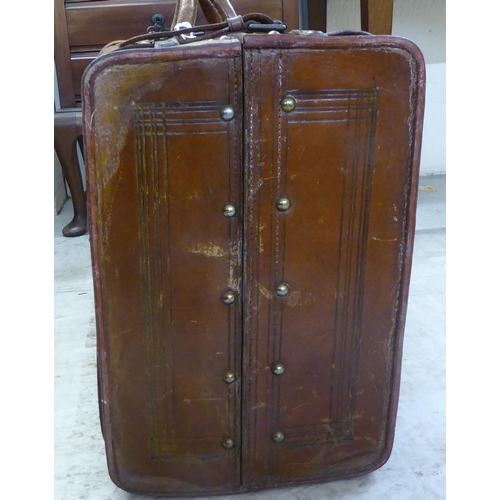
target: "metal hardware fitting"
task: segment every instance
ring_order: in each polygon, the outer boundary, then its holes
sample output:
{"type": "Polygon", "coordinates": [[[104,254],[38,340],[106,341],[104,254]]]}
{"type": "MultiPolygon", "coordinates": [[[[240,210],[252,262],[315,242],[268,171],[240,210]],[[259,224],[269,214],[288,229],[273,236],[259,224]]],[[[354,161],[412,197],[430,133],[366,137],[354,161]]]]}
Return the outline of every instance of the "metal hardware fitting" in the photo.
{"type": "Polygon", "coordinates": [[[162,14],[158,13],[152,15],[151,21],[152,21],[154,25],[163,26],[164,24],[165,18],[162,14]]]}
{"type": "Polygon", "coordinates": [[[275,291],[276,294],[281,297],[285,296],[289,293],[290,289],[289,285],[285,283],[280,283],[282,284],[277,285],[275,291]]]}
{"type": "Polygon", "coordinates": [[[156,40],[155,43],[155,48],[166,48],[170,47],[179,46],[180,45],[178,40],[174,37],[170,38],[168,38],[161,40],[156,40]]]}
{"type": "Polygon", "coordinates": [[[226,449],[230,449],[234,447],[234,441],[230,438],[224,438],[222,442],[222,446],[226,449]]]}
{"type": "MultiPolygon", "coordinates": [[[[180,22],[182,23],[177,23],[174,27],[174,31],[176,31],[184,29],[188,29],[192,28],[192,25],[188,22],[180,22]]],[[[196,38],[196,37],[195,33],[190,33],[188,34],[183,34],[182,33],[181,38],[186,39],[192,39],[196,38]]]]}
{"type": "Polygon", "coordinates": [[[236,298],[235,294],[231,291],[227,291],[223,294],[222,299],[223,303],[227,305],[230,305],[234,303],[236,299],[236,298]]]}
{"type": "Polygon", "coordinates": [[[266,32],[275,31],[279,33],[283,33],[287,29],[287,25],[280,21],[275,21],[271,24],[257,23],[251,23],[247,25],[247,30],[251,32],[266,32]]]}
{"type": "Polygon", "coordinates": [[[276,363],[274,364],[273,365],[272,370],[275,375],[281,375],[284,373],[285,369],[284,365],[281,363],[276,363]]]}
{"type": "Polygon", "coordinates": [[[277,206],[278,210],[282,211],[286,211],[290,208],[291,204],[290,199],[286,197],[282,197],[278,199],[277,206]]]}
{"type": "Polygon", "coordinates": [[[284,439],[285,438],[284,433],[280,431],[276,431],[273,435],[272,439],[277,443],[281,443],[284,439]]]}
{"type": "Polygon", "coordinates": [[[235,114],[234,109],[230,106],[225,106],[221,111],[221,118],[225,121],[229,121],[233,119],[235,114]]]}
{"type": "Polygon", "coordinates": [[[229,218],[233,217],[236,213],[236,209],[234,205],[230,203],[227,204],[223,206],[223,214],[224,216],[229,218]]]}
{"type": "Polygon", "coordinates": [[[231,372],[226,372],[223,377],[223,381],[228,384],[229,384],[233,383],[236,379],[236,375],[235,374],[231,372]]]}
{"type": "Polygon", "coordinates": [[[282,110],[286,112],[290,112],[294,110],[296,106],[296,101],[294,97],[290,96],[286,96],[282,99],[281,104],[281,106],[282,110]]]}
{"type": "Polygon", "coordinates": [[[155,13],[151,18],[152,23],[153,21],[153,25],[147,28],[147,33],[162,32],[169,31],[168,29],[164,27],[164,24],[165,18],[162,14],[158,13],[155,13]]]}

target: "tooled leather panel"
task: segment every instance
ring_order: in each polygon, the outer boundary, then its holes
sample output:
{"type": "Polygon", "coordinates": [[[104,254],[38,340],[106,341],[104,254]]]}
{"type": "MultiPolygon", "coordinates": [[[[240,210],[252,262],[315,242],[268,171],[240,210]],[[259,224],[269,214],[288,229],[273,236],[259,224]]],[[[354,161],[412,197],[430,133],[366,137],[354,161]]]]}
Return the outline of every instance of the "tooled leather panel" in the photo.
{"type": "MultiPolygon", "coordinates": [[[[113,415],[113,446],[125,446],[112,457],[112,476],[120,468],[128,490],[179,493],[225,492],[239,489],[239,457],[241,445],[243,488],[348,477],[379,467],[386,455],[394,422],[402,318],[407,294],[410,239],[412,225],[417,153],[414,138],[421,133],[421,109],[417,107],[422,85],[412,60],[393,45],[370,50],[369,43],[362,47],[326,40],[315,51],[300,41],[296,51],[280,47],[250,50],[245,54],[245,131],[242,126],[241,66],[237,56],[220,65],[213,58],[212,93],[218,94],[220,80],[229,77],[227,96],[189,94],[187,82],[198,82],[196,71],[172,93],[185,103],[180,105],[161,94],[166,75],[161,73],[161,84],[151,79],[157,61],[145,68],[135,90],[148,88],[152,97],[141,102],[135,95],[130,115],[112,101],[126,84],[110,85],[106,103],[109,121],[86,109],[86,119],[103,138],[110,137],[102,124],[122,123],[124,116],[132,116],[136,127],[111,144],[100,143],[99,152],[89,150],[89,163],[105,156],[109,159],[99,177],[99,201],[95,189],[90,194],[94,224],[93,247],[102,258],[96,272],[107,295],[127,305],[118,311],[116,301],[102,307],[99,336],[110,318],[118,324],[104,379],[113,381],[113,392],[107,381],[103,391],[108,415],[113,415]],[[212,341],[201,348],[197,338],[162,329],[170,320],[171,299],[179,295],[169,288],[169,237],[162,233],[173,203],[177,203],[176,231],[184,231],[185,221],[181,206],[195,201],[203,189],[178,190],[182,197],[167,199],[160,188],[172,181],[169,159],[186,154],[185,163],[200,167],[175,176],[178,187],[192,175],[196,185],[210,169],[199,162],[211,158],[219,167],[228,159],[227,195],[238,203],[240,139],[244,133],[245,145],[244,214],[228,223],[225,244],[190,241],[186,248],[193,257],[218,260],[221,246],[228,287],[238,275],[241,224],[244,219],[244,353],[240,359],[237,314],[225,318],[228,336],[219,327],[220,314],[214,320],[216,342],[227,341],[227,359],[232,370],[242,358],[242,438],[240,442],[237,385],[223,421],[208,418],[206,430],[190,405],[201,404],[201,413],[218,405],[217,401],[196,402],[181,390],[202,391],[200,383],[212,388],[209,378],[192,376],[186,368],[200,365],[192,359],[210,351],[212,341]],[[173,340],[189,360],[177,382],[178,402],[186,411],[185,435],[172,436],[174,424],[162,429],[162,422],[170,422],[173,407],[170,376],[175,372],[170,357],[173,340]],[[201,441],[186,433],[202,431],[207,435],[221,424],[236,437],[236,447],[225,455],[217,441],[201,441]],[[237,114],[227,138],[213,111],[225,101],[236,103],[237,114]],[[118,171],[112,155],[115,147],[124,147],[124,158],[136,158],[137,178],[130,179],[128,170],[118,171]],[[112,248],[117,248],[124,268],[117,270],[106,259],[112,248]],[[212,154],[196,156],[188,142],[193,137],[212,154]],[[127,394],[125,408],[109,410],[116,393],[127,394]],[[289,114],[279,106],[284,96],[293,96],[297,105],[289,114]],[[289,196],[292,208],[285,212],[275,210],[279,196],[289,196]],[[286,281],[291,288],[287,297],[276,297],[275,285],[286,281]],[[285,373],[278,378],[270,371],[273,361],[285,363],[285,373]],[[276,444],[271,437],[276,430],[284,431],[285,441],[276,444]],[[140,282],[140,288],[151,293],[124,295],[140,282]],[[132,471],[129,464],[138,457],[145,461],[132,471]],[[135,262],[134,251],[142,253],[140,270],[135,262]],[[130,196],[136,183],[147,187],[130,196]],[[133,326],[147,333],[138,340],[133,326]],[[121,232],[113,225],[123,217],[121,232]],[[111,178],[121,187],[114,190],[111,178]],[[157,389],[162,397],[150,396],[157,389]]],[[[200,300],[184,297],[180,311],[190,311],[205,295],[194,286],[200,300]]],[[[195,286],[210,265],[184,272],[195,286]]],[[[176,61],[175,68],[190,73],[190,62],[176,61]]],[[[185,213],[205,218],[205,206],[193,213],[192,207],[185,213]]],[[[218,53],[203,54],[203,67],[218,53]]],[[[179,281],[183,276],[182,265],[175,270],[179,281]]],[[[221,373],[211,381],[219,388],[221,373]]],[[[90,182],[95,182],[96,172],[89,172],[90,182]]],[[[196,218],[185,228],[197,226],[196,218]]],[[[213,185],[210,174],[205,185],[213,185]]]]}
{"type": "Polygon", "coordinates": [[[113,64],[103,59],[101,72],[93,73],[91,105],[86,97],[86,119],[93,122],[91,133],[97,140],[88,142],[88,151],[94,270],[100,292],[95,294],[101,313],[98,347],[104,375],[102,393],[106,410],[105,435],[112,479],[128,491],[159,492],[176,496],[188,492],[226,492],[239,485],[240,400],[237,383],[227,384],[221,379],[226,371],[241,374],[241,312],[239,300],[230,307],[222,303],[221,294],[229,288],[239,293],[241,273],[241,91],[241,57],[232,44],[213,47],[200,54],[188,48],[181,59],[174,52],[156,52],[143,64],[144,54],[120,53],[113,64]],[[229,104],[235,108],[235,119],[228,122],[221,119],[221,109],[229,104]],[[222,207],[228,202],[234,203],[239,213],[232,219],[223,216],[222,207]],[[224,437],[233,437],[236,446],[227,450],[222,446],[224,437]],[[201,79],[207,86],[200,90],[196,84],[201,79]]]}
{"type": "MultiPolygon", "coordinates": [[[[173,102],[136,104],[134,119],[138,184],[148,188],[140,191],[141,242],[140,247],[142,270],[141,296],[143,316],[143,330],[146,334],[149,363],[151,403],[151,457],[155,459],[165,458],[188,452],[193,454],[213,452],[220,449],[221,434],[234,435],[234,419],[239,417],[239,408],[233,391],[228,391],[228,401],[224,402],[216,390],[204,401],[204,393],[180,388],[180,381],[195,369],[175,358],[175,352],[182,352],[187,348],[185,334],[193,338],[199,334],[198,322],[210,325],[212,330],[220,330],[221,335],[213,345],[232,354],[225,368],[232,372],[239,372],[238,349],[234,341],[240,330],[238,308],[228,308],[227,325],[219,321],[209,321],[202,309],[187,324],[179,309],[185,294],[183,282],[189,281],[186,275],[177,273],[189,261],[192,272],[198,276],[199,286],[203,288],[202,275],[212,273],[210,260],[227,260],[228,286],[233,290],[239,289],[239,227],[232,219],[223,220],[231,233],[226,243],[216,234],[207,235],[207,241],[186,242],[179,252],[178,242],[186,240],[186,236],[173,221],[182,217],[182,213],[188,205],[201,221],[204,211],[203,186],[194,179],[184,188],[188,192],[185,199],[179,191],[178,172],[184,161],[179,146],[188,139],[192,148],[201,151],[206,148],[206,141],[211,141],[218,146],[218,155],[214,157],[222,164],[226,158],[233,160],[231,129],[220,119],[221,102],[190,101],[180,104],[173,102]],[[189,415],[203,417],[203,426],[195,419],[179,416],[189,409],[189,415]],[[219,413],[227,409],[227,419],[221,427],[219,413]],[[217,399],[220,407],[215,413],[212,407],[217,399]],[[227,340],[222,337],[223,329],[227,330],[227,340]]],[[[237,164],[228,166],[228,194],[221,197],[221,202],[238,199],[238,173],[234,174],[237,164]]],[[[212,186],[214,193],[220,188],[220,177],[214,174],[212,186]]],[[[220,316],[225,317],[225,306],[219,304],[220,316]]],[[[189,230],[196,231],[192,218],[189,230]]]]}
{"type": "Polygon", "coordinates": [[[280,48],[292,39],[283,37],[274,48],[245,50],[246,126],[246,247],[244,349],[244,398],[243,485],[289,483],[355,475],[380,466],[387,457],[394,423],[394,403],[398,355],[394,347],[403,333],[398,320],[403,312],[408,283],[404,268],[409,235],[405,232],[409,223],[410,180],[418,166],[413,163],[417,67],[400,49],[356,49],[345,44],[349,57],[333,42],[323,43],[315,50],[302,46],[297,50],[280,48]],[[285,96],[293,97],[296,103],[292,112],[286,113],[279,104],[285,96]],[[275,206],[280,196],[288,196],[292,207],[283,213],[275,206]],[[274,291],[279,283],[289,284],[289,293],[281,298],[274,291]],[[281,361],[286,370],[280,377],[272,373],[272,364],[281,361]],[[272,441],[277,430],[286,436],[281,443],[272,441]],[[398,97],[393,96],[394,77],[397,81],[398,97]]]}

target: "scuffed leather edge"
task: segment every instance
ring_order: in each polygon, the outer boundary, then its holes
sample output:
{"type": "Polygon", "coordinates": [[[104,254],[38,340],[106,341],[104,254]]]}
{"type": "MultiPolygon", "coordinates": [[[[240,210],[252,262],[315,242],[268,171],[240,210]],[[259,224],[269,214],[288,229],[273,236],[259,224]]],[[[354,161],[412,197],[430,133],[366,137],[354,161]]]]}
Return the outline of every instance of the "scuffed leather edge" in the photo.
{"type": "Polygon", "coordinates": [[[137,491],[133,485],[142,482],[136,477],[129,474],[125,478],[121,473],[121,468],[113,437],[112,416],[112,407],[107,403],[110,399],[111,383],[109,372],[108,358],[109,346],[107,340],[105,318],[105,286],[100,272],[102,259],[95,222],[99,220],[98,192],[99,186],[95,169],[96,158],[93,132],[93,114],[95,109],[93,90],[97,79],[106,75],[107,70],[119,66],[149,64],[209,58],[229,58],[241,55],[241,42],[237,39],[226,39],[179,47],[174,50],[166,49],[132,49],[121,52],[113,52],[99,56],[87,67],[82,77],[82,110],[84,149],[87,184],[87,206],[89,222],[88,230],[91,250],[96,324],[97,359],[101,369],[99,375],[102,383],[101,390],[101,401],[99,401],[102,431],[105,444],[108,472],[113,483],[120,488],[131,493],[165,496],[194,496],[236,493],[241,490],[227,489],[219,491],[198,489],[191,492],[182,491],[152,491],[147,487],[137,491]]]}
{"type": "Polygon", "coordinates": [[[405,57],[410,66],[412,84],[410,134],[412,141],[409,145],[409,151],[407,168],[408,172],[406,187],[404,241],[400,262],[401,270],[395,318],[395,328],[392,340],[390,388],[387,404],[386,432],[382,439],[378,450],[372,459],[370,465],[351,472],[340,472],[308,479],[307,478],[276,484],[276,487],[297,484],[310,484],[360,476],[377,470],[389,460],[393,449],[400,388],[403,342],[410,282],[415,230],[418,188],[425,94],[425,62],[421,51],[412,41],[402,37],[390,36],[378,36],[355,33],[351,35],[342,34],[329,36],[323,34],[302,36],[292,35],[246,35],[244,39],[244,49],[276,49],[313,51],[318,50],[364,49],[397,52],[405,57]]]}
{"type": "Polygon", "coordinates": [[[414,104],[412,125],[412,132],[413,140],[410,146],[410,155],[408,167],[409,173],[408,179],[405,221],[405,247],[403,251],[402,269],[398,305],[398,311],[393,349],[393,362],[391,394],[388,411],[389,415],[385,445],[382,449],[378,460],[371,471],[380,468],[389,460],[393,448],[398,407],[401,377],[403,344],[408,302],[414,244],[420,163],[425,100],[425,83],[426,73],[425,62],[422,52],[412,41],[399,37],[375,37],[388,42],[391,47],[397,47],[406,53],[413,67],[413,89],[414,95],[412,100],[414,104]]]}
{"type": "MultiPolygon", "coordinates": [[[[127,486],[121,477],[114,447],[111,423],[111,408],[105,403],[110,390],[109,375],[106,362],[108,347],[104,332],[103,289],[100,277],[100,265],[101,257],[92,222],[98,211],[96,190],[97,186],[95,173],[88,166],[95,162],[94,145],[92,138],[92,118],[93,108],[92,91],[95,81],[107,68],[118,65],[149,63],[201,58],[206,57],[206,45],[188,45],[171,50],[132,49],[100,56],[89,65],[83,76],[83,130],[87,175],[87,202],[89,217],[89,233],[93,262],[94,291],[95,297],[98,356],[103,368],[101,372],[102,384],[103,431],[109,474],[113,482],[120,488],[133,493],[167,497],[233,494],[303,484],[312,484],[362,476],[382,467],[389,460],[393,447],[400,385],[403,339],[408,299],[415,228],[415,218],[423,121],[425,90],[425,63],[421,52],[413,42],[404,38],[389,36],[343,35],[339,37],[282,35],[245,35],[244,46],[250,48],[276,48],[318,50],[336,48],[378,48],[384,50],[399,50],[406,53],[414,66],[415,88],[413,126],[413,141],[411,147],[407,196],[407,209],[405,231],[405,243],[393,351],[393,363],[391,393],[389,403],[386,439],[378,457],[368,467],[349,473],[343,472],[306,479],[292,480],[274,484],[258,485],[220,490],[197,490],[192,492],[136,490],[127,486]]],[[[209,57],[227,57],[232,48],[228,46],[224,53],[212,53],[209,57]]],[[[241,50],[239,40],[232,39],[235,54],[241,50]]],[[[213,40],[218,45],[224,42],[213,40]]]]}

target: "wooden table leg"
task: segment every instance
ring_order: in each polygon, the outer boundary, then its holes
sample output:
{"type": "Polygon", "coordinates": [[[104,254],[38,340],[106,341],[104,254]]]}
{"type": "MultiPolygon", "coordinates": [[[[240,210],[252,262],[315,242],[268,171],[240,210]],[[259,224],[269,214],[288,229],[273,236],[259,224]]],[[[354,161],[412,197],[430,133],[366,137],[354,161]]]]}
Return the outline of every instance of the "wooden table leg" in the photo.
{"type": "Polygon", "coordinates": [[[63,235],[68,237],[79,236],[85,234],[87,227],[87,217],[85,193],[77,154],[77,144],[82,135],[82,114],[80,109],[73,109],[69,110],[62,110],[54,114],[54,144],[55,150],[61,164],[63,172],[71,194],[74,210],[74,216],[71,222],[62,231],[63,235]]]}
{"type": "Polygon", "coordinates": [[[327,31],[327,0],[307,0],[308,20],[308,25],[307,29],[313,30],[317,30],[325,32],[327,31]]]}
{"type": "Polygon", "coordinates": [[[361,29],[372,34],[381,35],[390,35],[392,32],[393,6],[394,0],[360,0],[361,16],[361,29]]]}

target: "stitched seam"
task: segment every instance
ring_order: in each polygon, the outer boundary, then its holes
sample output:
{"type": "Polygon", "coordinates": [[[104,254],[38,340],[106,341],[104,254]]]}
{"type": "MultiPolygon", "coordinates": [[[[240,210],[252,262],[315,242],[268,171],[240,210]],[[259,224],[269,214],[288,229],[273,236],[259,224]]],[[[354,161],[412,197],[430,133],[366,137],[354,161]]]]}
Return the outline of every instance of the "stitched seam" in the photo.
{"type": "MultiPolygon", "coordinates": [[[[280,196],[281,182],[282,143],[282,128],[283,112],[280,104],[278,107],[278,132],[277,155],[277,162],[276,198],[280,196]]],[[[275,268],[274,273],[275,277],[274,281],[275,287],[278,283],[279,277],[279,264],[280,256],[279,252],[280,236],[280,219],[278,215],[275,215],[276,224],[275,231],[275,268]]],[[[271,407],[274,411],[271,415],[271,426],[274,427],[278,424],[277,420],[278,412],[277,406],[278,402],[275,395],[279,381],[274,384],[274,378],[272,378],[271,403],[271,407]]],[[[277,328],[278,302],[277,298],[273,295],[273,354],[275,359],[277,354],[276,350],[277,344],[277,328]]],[[[278,64],[278,103],[280,103],[282,96],[283,65],[282,54],[280,50],[278,64]]]]}
{"type": "MultiPolygon", "coordinates": [[[[253,319],[252,314],[253,309],[252,298],[253,284],[252,280],[253,272],[253,209],[253,150],[252,146],[253,140],[253,116],[254,106],[253,53],[254,52],[250,51],[250,64],[249,87],[250,108],[248,128],[249,141],[247,143],[249,148],[248,163],[248,175],[247,192],[248,202],[247,206],[249,206],[247,223],[248,237],[248,246],[246,250],[248,254],[248,263],[246,275],[246,287],[248,296],[247,301],[248,318],[247,323],[247,338],[246,342],[248,349],[248,368],[250,374],[253,368],[252,323],[253,319]]],[[[249,460],[250,452],[250,432],[246,432],[246,438],[245,455],[247,460],[249,460]]],[[[247,405],[249,404],[252,392],[251,381],[247,381],[247,405]]],[[[256,432],[256,428],[252,431],[256,432]]]]}

